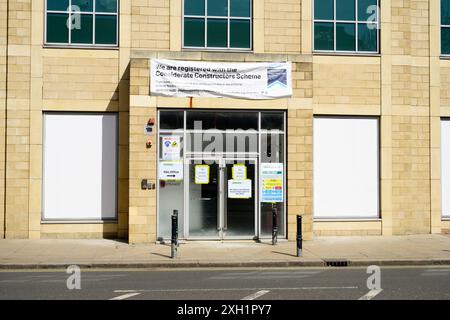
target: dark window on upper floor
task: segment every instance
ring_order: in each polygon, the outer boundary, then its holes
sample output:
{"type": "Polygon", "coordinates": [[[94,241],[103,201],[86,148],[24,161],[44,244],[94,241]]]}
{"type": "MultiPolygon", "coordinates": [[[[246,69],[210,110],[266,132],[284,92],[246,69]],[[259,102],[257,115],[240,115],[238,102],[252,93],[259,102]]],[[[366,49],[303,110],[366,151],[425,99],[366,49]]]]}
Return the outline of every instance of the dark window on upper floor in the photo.
{"type": "Polygon", "coordinates": [[[45,17],[45,45],[72,46],[84,46],[107,47],[118,45],[118,0],[46,0],[45,17]]]}
{"type": "Polygon", "coordinates": [[[314,0],[313,5],[313,14],[314,20],[313,24],[314,34],[314,52],[359,53],[379,53],[379,0],[314,0]]]}
{"type": "Polygon", "coordinates": [[[183,48],[222,50],[251,50],[252,46],[252,0],[183,0],[183,48]]]}

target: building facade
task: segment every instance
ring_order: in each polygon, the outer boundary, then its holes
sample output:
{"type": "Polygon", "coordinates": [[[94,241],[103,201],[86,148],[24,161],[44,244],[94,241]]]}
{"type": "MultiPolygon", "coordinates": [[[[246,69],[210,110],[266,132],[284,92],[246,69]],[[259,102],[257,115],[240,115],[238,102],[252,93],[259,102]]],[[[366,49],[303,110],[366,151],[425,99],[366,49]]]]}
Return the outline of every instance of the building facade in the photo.
{"type": "Polygon", "coordinates": [[[130,243],[154,242],[169,236],[170,216],[175,209],[179,211],[180,237],[188,239],[261,239],[270,236],[272,204],[264,202],[265,174],[275,167],[279,175],[270,179],[282,193],[277,205],[280,237],[294,240],[297,214],[303,214],[303,232],[306,239],[324,235],[393,235],[447,233],[450,228],[450,0],[199,0],[0,0],[0,236],[7,238],[128,238],[130,243]],[[155,59],[204,63],[290,63],[292,96],[275,99],[244,99],[225,97],[173,97],[150,94],[151,64],[155,59]],[[211,153],[207,145],[191,146],[196,135],[216,134],[233,141],[243,135],[250,140],[241,148],[211,153]],[[233,197],[233,184],[246,184],[247,197],[233,197]],[[165,178],[163,171],[173,164],[176,179],[165,178]],[[164,145],[170,142],[182,147],[168,150],[164,145]],[[203,123],[202,129],[195,127],[195,121],[203,123]]]}

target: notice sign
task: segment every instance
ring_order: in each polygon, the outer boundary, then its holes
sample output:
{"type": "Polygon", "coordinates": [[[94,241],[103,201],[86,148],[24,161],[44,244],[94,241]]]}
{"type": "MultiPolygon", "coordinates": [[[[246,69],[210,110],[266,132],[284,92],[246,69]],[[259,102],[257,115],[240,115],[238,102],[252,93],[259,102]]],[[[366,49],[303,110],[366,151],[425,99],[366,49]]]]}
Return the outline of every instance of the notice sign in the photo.
{"type": "Polygon", "coordinates": [[[169,136],[167,137],[162,137],[162,159],[165,160],[179,160],[180,158],[180,153],[181,149],[180,144],[180,137],[178,136],[169,136]]]}
{"type": "Polygon", "coordinates": [[[195,168],[195,175],[194,173],[195,179],[195,184],[209,184],[210,180],[210,166],[208,165],[196,165],[195,168]]]}
{"type": "Polygon", "coordinates": [[[283,163],[261,163],[261,178],[262,182],[261,193],[261,202],[266,202],[270,203],[283,202],[283,163]]]}
{"type": "Polygon", "coordinates": [[[234,164],[232,168],[232,179],[237,180],[243,180],[247,179],[247,168],[245,165],[241,164],[234,164]]]}
{"type": "Polygon", "coordinates": [[[151,95],[174,97],[221,97],[251,99],[271,99],[286,98],[292,96],[292,67],[290,62],[268,63],[219,63],[192,61],[184,61],[151,59],[151,95]]]}
{"type": "Polygon", "coordinates": [[[250,199],[252,196],[252,180],[249,179],[245,180],[236,180],[232,179],[234,180],[228,180],[228,198],[235,199],[250,199]]]}
{"type": "Polygon", "coordinates": [[[176,181],[183,180],[183,162],[181,161],[161,161],[159,164],[159,179],[162,180],[169,180],[176,181]]]}

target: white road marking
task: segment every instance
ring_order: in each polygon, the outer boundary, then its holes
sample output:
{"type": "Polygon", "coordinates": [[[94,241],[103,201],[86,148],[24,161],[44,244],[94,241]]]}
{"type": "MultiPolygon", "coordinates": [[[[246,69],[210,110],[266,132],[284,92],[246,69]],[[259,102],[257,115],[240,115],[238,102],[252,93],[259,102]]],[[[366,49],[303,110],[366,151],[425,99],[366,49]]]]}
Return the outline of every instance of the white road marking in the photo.
{"type": "Polygon", "coordinates": [[[109,300],[124,300],[128,298],[129,298],[142,294],[139,292],[131,292],[133,293],[129,293],[116,297],[115,297],[109,300]]]}
{"type": "Polygon", "coordinates": [[[429,276],[433,277],[438,276],[450,276],[450,269],[446,269],[442,268],[444,269],[428,269],[422,272],[421,275],[422,276],[429,276]]]}
{"type": "Polygon", "coordinates": [[[370,291],[366,294],[358,299],[359,300],[370,300],[377,296],[377,295],[383,291],[383,289],[375,289],[370,291]]]}
{"type": "Polygon", "coordinates": [[[268,293],[269,292],[271,291],[267,290],[262,290],[260,291],[259,291],[255,293],[250,295],[243,298],[242,300],[254,300],[268,293]]]}
{"type": "Polygon", "coordinates": [[[165,289],[131,290],[115,290],[114,293],[132,293],[141,292],[139,293],[146,292],[200,292],[223,291],[246,291],[263,290],[267,290],[271,291],[276,290],[330,290],[353,289],[358,289],[357,285],[344,287],[288,287],[282,288],[284,287],[266,288],[213,288],[209,289],[201,288],[195,289],[197,288],[187,289],[165,289]]]}

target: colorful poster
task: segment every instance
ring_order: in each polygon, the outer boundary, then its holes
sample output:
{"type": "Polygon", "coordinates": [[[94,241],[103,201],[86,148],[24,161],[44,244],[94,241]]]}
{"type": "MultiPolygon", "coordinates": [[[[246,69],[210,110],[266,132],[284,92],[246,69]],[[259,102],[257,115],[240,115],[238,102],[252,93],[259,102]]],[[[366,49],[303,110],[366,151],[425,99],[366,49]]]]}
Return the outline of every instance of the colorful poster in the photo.
{"type": "Polygon", "coordinates": [[[233,199],[250,199],[252,196],[252,180],[248,179],[244,180],[228,180],[228,198],[233,199]]]}
{"type": "Polygon", "coordinates": [[[195,184],[209,184],[210,180],[210,166],[208,165],[196,165],[195,168],[195,172],[194,174],[195,178],[194,180],[195,184]]]}
{"type": "Polygon", "coordinates": [[[161,161],[159,164],[159,179],[167,181],[168,180],[176,181],[183,180],[183,162],[181,161],[161,161]]]}
{"type": "Polygon", "coordinates": [[[283,202],[283,191],[284,169],[282,163],[261,163],[261,179],[262,183],[261,190],[261,202],[272,203],[283,202]]]}
{"type": "Polygon", "coordinates": [[[232,168],[232,179],[235,180],[246,180],[247,178],[247,167],[243,164],[234,164],[232,168]]]}
{"type": "Polygon", "coordinates": [[[181,143],[180,136],[166,136],[162,137],[162,159],[165,160],[180,160],[181,148],[181,143]]]}

